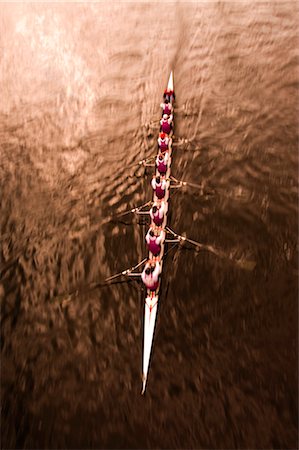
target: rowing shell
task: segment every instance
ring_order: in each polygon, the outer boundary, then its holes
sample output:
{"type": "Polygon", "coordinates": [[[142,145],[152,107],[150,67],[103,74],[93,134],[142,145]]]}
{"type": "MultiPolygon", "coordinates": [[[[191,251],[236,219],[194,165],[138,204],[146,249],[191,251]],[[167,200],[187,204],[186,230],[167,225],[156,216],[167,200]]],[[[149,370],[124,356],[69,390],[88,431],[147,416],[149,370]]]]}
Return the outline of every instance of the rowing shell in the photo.
{"type": "MultiPolygon", "coordinates": [[[[142,379],[143,381],[142,394],[144,394],[146,387],[153,342],[159,298],[159,294],[160,284],[155,292],[148,291],[145,301],[144,322],[144,331],[143,354],[143,370],[142,379]]],[[[168,181],[167,184],[164,200],[166,204],[164,219],[162,225],[162,229],[165,229],[167,225],[167,216],[169,193],[170,186],[168,181]]],[[[169,157],[168,168],[166,174],[166,179],[170,180],[171,170],[171,157],[172,149],[169,145],[169,157]]],[[[161,245],[161,251],[159,257],[160,266],[162,272],[164,249],[164,241],[161,245]]],[[[167,88],[172,91],[174,90],[173,77],[173,72],[171,72],[168,83],[167,88]]],[[[150,251],[149,255],[149,259],[154,258],[150,251]]],[[[153,201],[157,200],[154,194],[153,201]]],[[[158,170],[155,175],[159,175],[158,170]]]]}

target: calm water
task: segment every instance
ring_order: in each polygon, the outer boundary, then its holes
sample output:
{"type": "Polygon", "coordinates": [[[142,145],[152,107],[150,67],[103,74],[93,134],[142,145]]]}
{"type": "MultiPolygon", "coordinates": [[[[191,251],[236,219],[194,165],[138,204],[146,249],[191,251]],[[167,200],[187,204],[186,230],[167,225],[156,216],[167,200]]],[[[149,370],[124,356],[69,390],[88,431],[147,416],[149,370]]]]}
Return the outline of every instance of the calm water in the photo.
{"type": "Polygon", "coordinates": [[[131,3],[1,4],[0,143],[1,223],[1,356],[2,448],[298,448],[298,311],[297,307],[298,145],[299,82],[298,63],[298,3],[294,2],[241,2],[165,3],[131,3]],[[171,250],[164,265],[162,297],[146,397],[140,397],[141,379],[143,297],[142,286],[136,281],[104,285],[104,279],[143,260],[145,223],[133,215],[114,216],[151,199],[150,171],[133,164],[156,153],[160,97],[173,68],[177,100],[176,123],[177,142],[188,138],[188,143],[175,148],[171,173],[177,178],[204,185],[207,196],[197,188],[185,188],[171,192],[171,228],[201,243],[212,245],[226,254],[224,258],[187,246],[171,250]],[[255,262],[243,269],[236,260],[255,262]]]}

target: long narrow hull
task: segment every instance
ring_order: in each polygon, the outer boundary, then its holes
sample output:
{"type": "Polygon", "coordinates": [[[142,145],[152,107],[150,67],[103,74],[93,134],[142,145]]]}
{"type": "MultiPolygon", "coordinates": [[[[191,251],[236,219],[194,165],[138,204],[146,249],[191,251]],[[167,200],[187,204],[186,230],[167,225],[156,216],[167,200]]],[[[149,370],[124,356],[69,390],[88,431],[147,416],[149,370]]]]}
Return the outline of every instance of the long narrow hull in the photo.
{"type": "MultiPolygon", "coordinates": [[[[154,293],[148,292],[145,301],[144,324],[144,334],[143,357],[143,374],[142,376],[143,382],[142,395],[145,392],[148,374],[151,355],[154,335],[159,299],[159,295],[160,285],[154,293]]],[[[170,146],[169,151],[169,158],[168,169],[166,173],[166,179],[169,179],[171,174],[171,157],[172,149],[170,146]]],[[[159,256],[161,268],[163,270],[163,258],[165,250],[165,245],[164,242],[161,246],[161,251],[159,256]]],[[[171,71],[167,87],[169,90],[173,91],[173,74],[171,71]]],[[[166,190],[164,201],[166,202],[166,212],[168,209],[169,185],[166,190]]],[[[162,225],[162,229],[165,229],[167,225],[167,211],[164,216],[164,220],[162,225]]],[[[149,260],[154,256],[149,252],[149,260]]],[[[153,202],[157,200],[154,194],[153,202]]],[[[158,170],[156,175],[159,175],[158,170]]]]}
{"type": "Polygon", "coordinates": [[[151,299],[148,295],[145,301],[144,326],[144,336],[143,359],[143,380],[142,394],[144,394],[146,388],[147,376],[152,347],[153,338],[154,334],[157,312],[158,302],[158,296],[154,295],[151,299]]]}

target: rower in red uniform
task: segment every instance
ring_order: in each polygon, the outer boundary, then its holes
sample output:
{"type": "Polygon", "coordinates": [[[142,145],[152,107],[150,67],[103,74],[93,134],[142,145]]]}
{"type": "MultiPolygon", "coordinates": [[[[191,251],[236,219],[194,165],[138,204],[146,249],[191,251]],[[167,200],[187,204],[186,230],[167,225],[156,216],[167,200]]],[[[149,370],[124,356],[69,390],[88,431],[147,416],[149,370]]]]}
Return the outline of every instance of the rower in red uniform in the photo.
{"type": "Polygon", "coordinates": [[[168,116],[167,114],[163,114],[163,118],[160,121],[160,126],[161,124],[160,130],[165,133],[169,135],[171,133],[172,129],[172,119],[173,119],[172,115],[168,116]]]}
{"type": "Polygon", "coordinates": [[[167,101],[172,102],[175,100],[175,94],[173,90],[166,89],[164,92],[163,96],[165,100],[169,100],[167,101]]]}
{"type": "Polygon", "coordinates": [[[164,153],[159,153],[157,156],[156,161],[156,165],[157,169],[161,175],[165,175],[167,171],[168,167],[169,155],[168,151],[164,153]]]}
{"type": "Polygon", "coordinates": [[[172,143],[172,140],[166,133],[162,132],[160,134],[159,132],[158,145],[158,146],[161,151],[161,152],[165,152],[165,151],[169,150],[170,147],[172,143]]]}
{"type": "Polygon", "coordinates": [[[146,242],[149,250],[154,256],[158,256],[160,254],[161,250],[161,243],[164,242],[165,238],[165,231],[160,228],[151,226],[147,233],[146,238],[146,242]]]}
{"type": "Polygon", "coordinates": [[[158,201],[160,202],[155,202],[150,210],[150,216],[152,220],[153,223],[157,226],[161,226],[163,222],[165,213],[166,213],[166,209],[165,202],[161,201],[163,202],[158,201]]]}
{"type": "Polygon", "coordinates": [[[161,200],[162,199],[164,198],[167,186],[167,182],[165,178],[165,177],[156,176],[154,175],[152,179],[152,180],[151,184],[157,198],[161,200]]]}
{"type": "Polygon", "coordinates": [[[161,272],[161,266],[159,262],[157,261],[149,260],[146,264],[143,271],[141,275],[142,280],[148,290],[149,289],[150,291],[154,291],[158,288],[159,284],[159,276],[161,272]]]}
{"type": "Polygon", "coordinates": [[[165,114],[169,115],[172,114],[173,110],[173,106],[172,105],[167,98],[164,102],[165,103],[161,103],[160,106],[161,107],[163,111],[162,115],[165,114]]]}

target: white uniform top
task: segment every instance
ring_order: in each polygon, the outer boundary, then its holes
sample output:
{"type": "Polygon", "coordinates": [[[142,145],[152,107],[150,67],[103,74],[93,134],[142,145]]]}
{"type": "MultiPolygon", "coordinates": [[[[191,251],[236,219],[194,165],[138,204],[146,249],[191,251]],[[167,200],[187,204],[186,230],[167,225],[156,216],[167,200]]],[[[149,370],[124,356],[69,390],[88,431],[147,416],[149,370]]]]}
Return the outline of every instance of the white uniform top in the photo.
{"type": "Polygon", "coordinates": [[[160,161],[159,156],[160,155],[157,155],[156,162],[157,166],[159,163],[163,163],[164,162],[167,166],[168,158],[169,160],[169,156],[168,152],[165,152],[163,160],[160,161]]]}
{"type": "Polygon", "coordinates": [[[173,107],[171,103],[169,102],[168,104],[164,103],[162,103],[161,102],[160,107],[164,110],[167,106],[170,111],[174,110],[173,109],[173,107]]]}
{"type": "Polygon", "coordinates": [[[149,233],[150,233],[150,229],[149,229],[146,236],[146,241],[148,245],[150,242],[151,241],[155,241],[157,245],[160,245],[162,241],[166,240],[165,239],[165,234],[164,230],[161,230],[160,234],[161,235],[152,237],[149,233]]]}
{"type": "Polygon", "coordinates": [[[154,286],[158,281],[159,274],[161,273],[161,267],[159,262],[157,261],[156,260],[154,271],[148,275],[145,272],[146,269],[151,266],[149,263],[146,263],[146,264],[142,273],[141,276],[143,283],[148,287],[154,286]]]}
{"type": "Polygon", "coordinates": [[[167,186],[167,181],[164,179],[160,179],[160,184],[156,183],[156,178],[153,178],[151,182],[151,187],[152,185],[153,190],[155,190],[157,186],[160,186],[162,190],[165,190],[167,186]]]}
{"type": "MultiPolygon", "coordinates": [[[[158,212],[158,216],[161,220],[162,219],[165,212],[165,203],[163,202],[161,202],[160,207],[157,211],[158,212]]],[[[152,220],[154,219],[154,215],[152,211],[152,207],[150,210],[150,216],[152,220]]]]}
{"type": "Polygon", "coordinates": [[[173,115],[171,114],[168,119],[163,119],[163,117],[160,121],[161,126],[163,123],[168,122],[170,125],[173,119],[173,115]]]}
{"type": "Polygon", "coordinates": [[[160,146],[162,142],[166,144],[168,146],[170,145],[172,141],[171,138],[170,138],[166,136],[164,140],[162,140],[160,136],[158,139],[158,142],[159,146],[160,146]]]}

